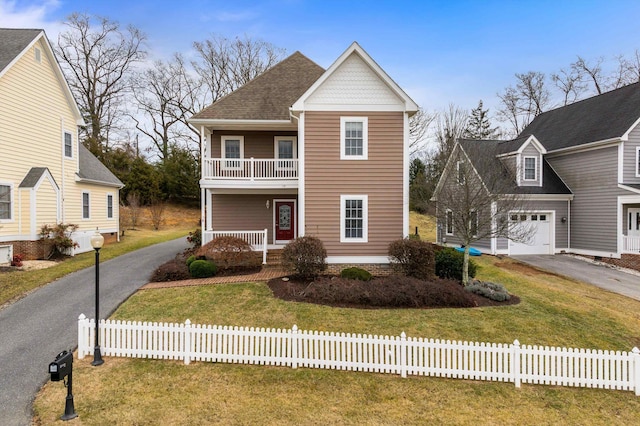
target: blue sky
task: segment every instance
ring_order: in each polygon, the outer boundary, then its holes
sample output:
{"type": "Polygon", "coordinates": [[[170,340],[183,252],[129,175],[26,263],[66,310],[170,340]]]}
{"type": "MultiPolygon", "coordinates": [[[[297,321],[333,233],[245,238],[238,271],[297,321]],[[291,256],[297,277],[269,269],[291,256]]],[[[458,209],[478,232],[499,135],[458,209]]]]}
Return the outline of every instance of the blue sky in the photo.
{"type": "Polygon", "coordinates": [[[579,55],[589,60],[602,56],[610,60],[620,54],[630,56],[640,45],[640,30],[636,20],[640,13],[640,1],[539,0],[507,1],[426,1],[272,0],[268,1],[142,0],[84,0],[0,0],[0,27],[44,28],[53,41],[62,28],[61,21],[73,11],[102,15],[125,24],[134,24],[148,35],[150,52],[155,57],[167,57],[178,51],[188,56],[193,42],[203,40],[213,33],[231,37],[244,34],[265,40],[292,53],[297,49],[326,69],[355,39],[415,101],[428,110],[440,110],[452,103],[467,109],[475,107],[480,98],[494,112],[498,104],[496,93],[514,83],[514,73],[535,70],[549,74],[569,65],[579,55]]]}

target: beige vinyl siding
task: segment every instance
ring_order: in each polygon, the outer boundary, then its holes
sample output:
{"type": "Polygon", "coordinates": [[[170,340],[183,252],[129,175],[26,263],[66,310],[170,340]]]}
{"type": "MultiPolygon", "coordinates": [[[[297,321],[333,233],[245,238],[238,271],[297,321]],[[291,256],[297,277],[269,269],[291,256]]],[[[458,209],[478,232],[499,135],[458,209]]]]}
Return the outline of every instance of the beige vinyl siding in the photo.
{"type": "MultiPolygon", "coordinates": [[[[33,167],[47,167],[60,187],[73,185],[75,173],[77,169],[77,135],[76,118],[57,77],[44,45],[39,41],[16,62],[0,79],[0,181],[14,181],[14,193],[17,204],[18,186],[28,172],[33,167]],[[71,133],[74,144],[73,159],[62,160],[63,138],[63,130],[71,133]],[[42,50],[41,63],[35,61],[34,46],[42,50]]],[[[22,204],[22,218],[18,217],[20,211],[16,203],[14,211],[15,219],[14,223],[5,225],[0,231],[0,240],[9,235],[21,235],[26,237],[30,230],[29,203],[29,192],[21,190],[22,204]]],[[[51,204],[52,199],[47,199],[38,207],[46,210],[46,217],[51,217],[51,210],[56,206],[51,204]]],[[[37,227],[43,224],[38,222],[37,227]]]]}
{"type": "MultiPolygon", "coordinates": [[[[271,194],[214,194],[212,197],[212,226],[214,231],[259,231],[267,229],[268,240],[269,244],[273,244],[273,231],[274,199],[278,199],[295,200],[298,196],[290,194],[285,195],[271,194]],[[266,206],[267,199],[270,205],[267,210],[266,206]]],[[[296,225],[298,224],[296,211],[296,225]]]]}
{"type": "Polygon", "coordinates": [[[54,226],[57,222],[57,195],[55,190],[47,179],[44,179],[36,192],[34,188],[36,198],[36,223],[37,229],[34,231],[38,234],[41,224],[47,224],[54,226]]]}
{"type": "Polygon", "coordinates": [[[277,132],[241,131],[219,131],[211,135],[211,158],[221,158],[221,136],[244,136],[244,158],[248,159],[252,158],[271,159],[275,158],[274,141],[274,137],[279,136],[296,136],[298,132],[287,131],[277,132]]]}
{"type": "Polygon", "coordinates": [[[305,117],[305,224],[305,234],[319,237],[323,241],[329,256],[386,256],[389,242],[403,237],[403,113],[396,112],[306,112],[305,117]],[[368,195],[368,243],[340,243],[340,195],[368,195]],[[340,116],[359,117],[368,117],[368,160],[340,160],[340,116]]]}
{"type": "Polygon", "coordinates": [[[571,204],[571,248],[578,249],[611,252],[617,252],[617,196],[627,192],[617,188],[617,172],[618,148],[614,146],[605,148],[549,158],[548,161],[565,183],[571,188],[574,195],[574,199],[571,204]]]}
{"type": "Polygon", "coordinates": [[[95,230],[97,226],[101,231],[117,231],[119,222],[118,193],[117,188],[81,183],[77,183],[67,189],[67,197],[74,202],[67,201],[65,222],[79,225],[78,231],[90,231],[95,230]],[[90,194],[90,219],[83,219],[82,214],[82,193],[86,191],[90,194]],[[107,204],[106,197],[109,192],[114,195],[113,211],[114,217],[110,219],[107,216],[107,204]]]}
{"type": "Polygon", "coordinates": [[[637,156],[637,150],[640,146],[640,126],[638,126],[631,132],[630,132],[628,141],[624,141],[623,176],[623,183],[638,184],[640,183],[640,177],[636,176],[637,164],[636,166],[637,156]]]}

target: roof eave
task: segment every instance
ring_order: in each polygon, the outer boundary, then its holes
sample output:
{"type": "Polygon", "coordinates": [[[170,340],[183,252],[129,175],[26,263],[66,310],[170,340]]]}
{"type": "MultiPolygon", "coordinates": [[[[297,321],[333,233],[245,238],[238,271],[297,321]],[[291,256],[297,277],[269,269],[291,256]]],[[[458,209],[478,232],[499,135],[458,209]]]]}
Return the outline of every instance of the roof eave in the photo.
{"type": "Polygon", "coordinates": [[[296,130],[298,125],[290,119],[286,120],[264,120],[232,119],[214,119],[192,118],[187,121],[198,130],[202,126],[209,128],[213,128],[221,130],[290,130],[296,130]]]}
{"type": "Polygon", "coordinates": [[[80,175],[76,175],[76,181],[79,182],[85,183],[94,184],[122,189],[125,185],[123,183],[119,183],[109,182],[91,179],[84,178],[79,176],[80,175]]]}

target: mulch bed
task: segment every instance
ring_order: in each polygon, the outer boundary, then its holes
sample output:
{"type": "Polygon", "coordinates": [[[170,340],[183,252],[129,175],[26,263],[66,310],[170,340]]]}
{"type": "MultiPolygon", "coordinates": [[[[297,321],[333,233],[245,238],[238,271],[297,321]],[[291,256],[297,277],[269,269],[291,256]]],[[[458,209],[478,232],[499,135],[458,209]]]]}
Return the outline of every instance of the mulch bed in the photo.
{"type": "Polygon", "coordinates": [[[508,301],[498,302],[467,291],[457,281],[437,279],[430,281],[424,281],[401,276],[379,277],[368,282],[325,276],[312,280],[304,280],[293,277],[286,279],[278,278],[270,280],[268,284],[275,297],[283,300],[318,304],[330,306],[366,309],[399,308],[420,308],[424,309],[443,308],[464,308],[513,305],[518,304],[521,300],[513,294],[508,301]]]}

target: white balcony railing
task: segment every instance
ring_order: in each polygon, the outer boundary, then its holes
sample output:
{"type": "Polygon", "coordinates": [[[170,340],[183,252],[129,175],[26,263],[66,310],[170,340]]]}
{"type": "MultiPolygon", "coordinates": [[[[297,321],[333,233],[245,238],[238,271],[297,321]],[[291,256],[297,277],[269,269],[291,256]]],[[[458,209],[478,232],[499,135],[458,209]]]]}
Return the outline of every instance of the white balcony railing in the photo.
{"type": "Polygon", "coordinates": [[[640,253],[640,237],[636,236],[632,236],[622,235],[623,243],[623,252],[630,253],[640,253]]]}
{"type": "Polygon", "coordinates": [[[252,246],[253,251],[262,251],[263,264],[266,264],[267,252],[267,229],[257,231],[218,231],[206,230],[202,232],[202,245],[206,244],[214,239],[214,238],[222,236],[231,236],[242,239],[252,246]]]}
{"type": "Polygon", "coordinates": [[[298,159],[230,159],[206,158],[202,161],[204,162],[203,179],[257,180],[290,180],[298,178],[298,159]]]}

